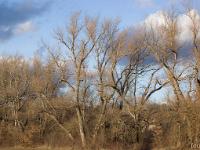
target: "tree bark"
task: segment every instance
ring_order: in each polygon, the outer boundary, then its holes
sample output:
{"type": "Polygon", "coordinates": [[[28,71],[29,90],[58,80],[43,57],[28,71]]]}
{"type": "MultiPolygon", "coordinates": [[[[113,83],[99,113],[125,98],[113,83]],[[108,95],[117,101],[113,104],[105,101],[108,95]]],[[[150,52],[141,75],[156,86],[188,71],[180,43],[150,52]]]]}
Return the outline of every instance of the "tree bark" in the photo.
{"type": "Polygon", "coordinates": [[[79,126],[79,130],[82,144],[83,149],[84,148],[86,148],[86,140],[85,135],[83,122],[81,112],[79,105],[76,109],[78,121],[79,126]]]}
{"type": "Polygon", "coordinates": [[[178,82],[176,78],[170,69],[165,67],[166,68],[164,68],[167,74],[169,80],[173,88],[174,92],[174,93],[176,96],[178,101],[185,100],[185,98],[181,90],[178,82]]]}
{"type": "Polygon", "coordinates": [[[94,130],[93,137],[93,144],[97,143],[96,142],[96,138],[101,126],[102,121],[105,113],[107,102],[104,100],[102,108],[101,113],[99,117],[96,125],[94,130]]]}

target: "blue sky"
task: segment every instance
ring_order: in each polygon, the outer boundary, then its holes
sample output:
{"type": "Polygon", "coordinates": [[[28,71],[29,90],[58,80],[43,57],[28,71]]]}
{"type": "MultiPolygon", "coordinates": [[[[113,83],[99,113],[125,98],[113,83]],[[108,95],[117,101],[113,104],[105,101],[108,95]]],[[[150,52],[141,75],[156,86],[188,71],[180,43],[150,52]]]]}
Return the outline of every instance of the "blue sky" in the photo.
{"type": "Polygon", "coordinates": [[[42,39],[47,42],[51,42],[53,38],[53,30],[59,27],[66,25],[69,19],[70,15],[74,12],[81,11],[83,15],[98,16],[102,18],[114,18],[119,17],[121,20],[121,28],[129,26],[134,25],[144,20],[147,16],[160,10],[168,8],[173,3],[180,3],[180,0],[39,0],[0,0],[0,55],[10,54],[14,54],[18,53],[26,57],[32,57],[35,51],[40,48],[42,39]]]}

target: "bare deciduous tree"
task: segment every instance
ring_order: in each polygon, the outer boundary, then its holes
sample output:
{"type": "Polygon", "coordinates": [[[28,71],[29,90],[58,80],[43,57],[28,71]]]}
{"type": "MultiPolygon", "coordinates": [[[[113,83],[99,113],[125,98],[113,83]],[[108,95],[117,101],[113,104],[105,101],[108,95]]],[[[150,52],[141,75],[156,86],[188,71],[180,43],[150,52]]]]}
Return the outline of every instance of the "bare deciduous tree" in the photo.
{"type": "Polygon", "coordinates": [[[195,61],[195,64],[194,68],[195,72],[194,73],[195,79],[196,91],[197,99],[199,99],[200,97],[200,85],[199,72],[200,68],[199,70],[200,62],[200,34],[199,36],[200,32],[200,21],[199,14],[197,10],[193,10],[189,9],[187,11],[187,15],[190,20],[191,24],[190,22],[190,30],[192,34],[192,50],[195,61]]]}
{"type": "Polygon", "coordinates": [[[147,42],[149,46],[149,49],[152,53],[157,62],[158,62],[165,72],[169,80],[178,101],[184,100],[185,98],[182,91],[181,90],[179,82],[181,76],[185,69],[182,70],[177,76],[176,71],[176,66],[178,65],[179,61],[180,49],[182,48],[180,44],[179,44],[177,40],[178,40],[179,31],[177,25],[178,15],[173,11],[169,12],[167,12],[163,13],[164,23],[164,24],[160,26],[155,30],[156,29],[152,29],[156,27],[152,27],[151,29],[147,29],[147,32],[149,32],[149,35],[147,37],[147,42]]]}

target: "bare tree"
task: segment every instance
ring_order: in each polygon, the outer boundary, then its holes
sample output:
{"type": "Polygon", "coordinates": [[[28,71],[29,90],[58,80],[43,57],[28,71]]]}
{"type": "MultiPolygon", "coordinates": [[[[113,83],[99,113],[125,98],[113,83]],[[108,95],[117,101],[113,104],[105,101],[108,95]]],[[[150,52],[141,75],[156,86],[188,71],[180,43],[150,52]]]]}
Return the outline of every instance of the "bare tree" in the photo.
{"type": "Polygon", "coordinates": [[[3,106],[4,104],[9,106],[11,103],[12,114],[14,122],[14,126],[18,127],[23,128],[23,124],[20,120],[19,117],[19,113],[24,106],[27,101],[28,97],[30,93],[30,77],[29,66],[27,62],[22,58],[17,56],[13,57],[8,57],[1,60],[1,83],[0,81],[1,87],[1,94],[0,96],[2,100],[1,103],[3,106]]]}
{"type": "Polygon", "coordinates": [[[67,28],[67,34],[64,33],[66,32],[60,31],[56,32],[56,38],[60,43],[61,45],[65,47],[65,55],[67,52],[67,57],[64,61],[56,59],[55,55],[52,52],[51,55],[57,65],[57,67],[61,69],[62,73],[65,76],[62,76],[60,81],[65,82],[68,87],[70,88],[74,95],[74,100],[76,104],[77,119],[78,119],[79,128],[82,145],[85,148],[87,144],[85,129],[86,129],[84,121],[85,121],[84,109],[86,104],[84,99],[83,94],[86,93],[89,88],[90,87],[86,84],[88,79],[87,72],[87,61],[91,53],[95,48],[98,42],[102,36],[103,35],[103,31],[98,32],[97,29],[98,21],[95,17],[94,19],[87,17],[85,18],[84,23],[81,22],[79,12],[71,17],[71,21],[68,27],[67,28]],[[71,64],[74,68],[72,72],[73,80],[75,81],[71,82],[65,78],[66,76],[65,71],[64,73],[62,69],[61,64],[65,64],[66,59],[71,59],[69,60],[73,63],[71,64]]]}
{"type": "Polygon", "coordinates": [[[142,130],[141,129],[143,125],[141,117],[144,110],[144,106],[149,99],[151,95],[163,88],[169,81],[162,82],[155,78],[156,73],[160,70],[156,65],[152,63],[148,64],[148,57],[149,55],[147,50],[147,46],[145,42],[145,33],[138,29],[134,32],[132,36],[130,36],[130,30],[125,31],[120,33],[114,43],[112,48],[110,70],[109,78],[110,80],[107,85],[115,91],[117,96],[117,100],[119,100],[119,107],[121,110],[125,106],[127,112],[133,119],[135,124],[136,136],[137,142],[139,143],[141,138],[141,134],[142,130]],[[151,72],[152,74],[145,84],[143,92],[140,88],[140,94],[138,94],[140,84],[141,84],[139,80],[144,76],[142,75],[146,75],[151,72]]]}
{"type": "Polygon", "coordinates": [[[93,144],[95,144],[98,133],[103,121],[104,115],[105,117],[106,109],[107,105],[113,96],[115,91],[114,91],[108,87],[106,85],[108,81],[108,69],[111,62],[112,52],[112,48],[114,44],[114,42],[118,32],[118,21],[116,20],[114,21],[108,20],[103,23],[101,29],[100,27],[100,32],[102,32],[102,35],[96,46],[95,51],[96,60],[97,74],[98,77],[97,82],[97,87],[99,99],[99,101],[101,104],[101,111],[97,120],[97,122],[94,129],[93,138],[93,144]]]}
{"type": "Polygon", "coordinates": [[[196,91],[197,99],[200,99],[200,85],[199,72],[200,68],[199,70],[200,62],[200,35],[199,37],[200,31],[200,18],[199,14],[197,10],[188,9],[186,13],[188,17],[189,18],[191,23],[190,24],[190,30],[192,34],[192,50],[195,61],[194,70],[195,70],[194,74],[195,78],[196,91]]]}
{"type": "Polygon", "coordinates": [[[147,29],[148,35],[147,33],[147,38],[148,48],[152,53],[157,62],[158,62],[165,72],[169,80],[178,101],[184,100],[185,98],[182,91],[181,90],[179,82],[182,75],[185,70],[185,68],[178,74],[176,74],[176,67],[178,64],[180,60],[179,59],[180,49],[182,48],[180,44],[178,43],[177,38],[179,34],[178,28],[177,25],[177,17],[178,15],[173,11],[169,12],[167,12],[163,13],[164,23],[164,24],[156,28],[154,27],[147,29]]]}

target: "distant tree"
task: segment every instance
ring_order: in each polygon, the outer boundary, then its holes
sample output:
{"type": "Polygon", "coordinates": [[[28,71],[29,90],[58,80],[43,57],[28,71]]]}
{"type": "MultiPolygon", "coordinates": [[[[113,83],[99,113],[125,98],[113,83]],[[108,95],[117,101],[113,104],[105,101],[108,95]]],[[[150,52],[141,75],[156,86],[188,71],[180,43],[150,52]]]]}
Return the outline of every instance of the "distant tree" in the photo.
{"type": "Polygon", "coordinates": [[[22,120],[19,119],[19,112],[21,111],[28,100],[30,93],[30,85],[31,81],[30,80],[29,63],[25,61],[22,57],[16,56],[12,57],[4,57],[4,58],[0,60],[0,76],[1,80],[0,85],[0,94],[1,104],[4,108],[6,106],[10,108],[12,114],[8,114],[10,119],[13,120],[14,126],[18,127],[23,128],[23,124],[22,120]]]}

